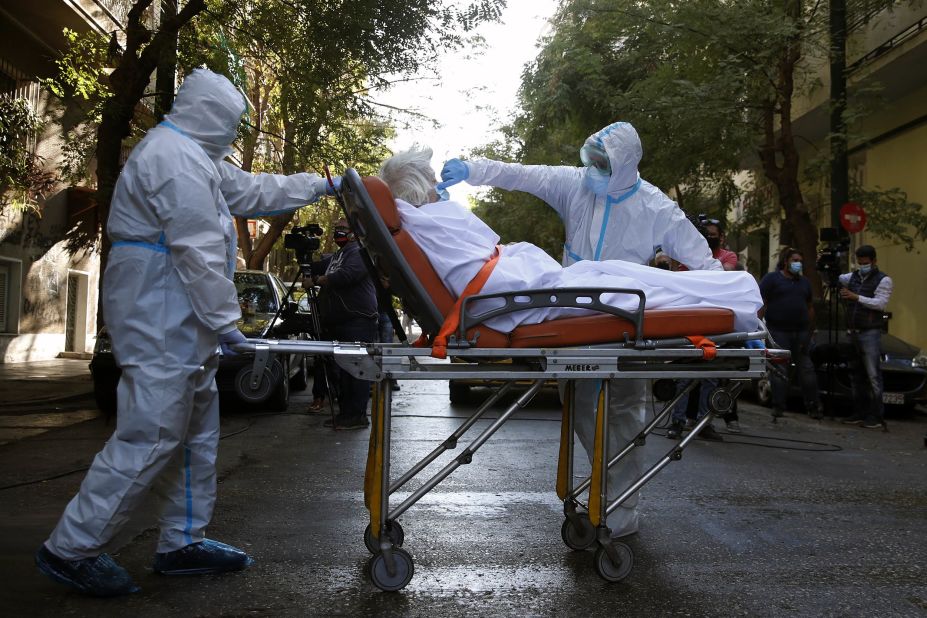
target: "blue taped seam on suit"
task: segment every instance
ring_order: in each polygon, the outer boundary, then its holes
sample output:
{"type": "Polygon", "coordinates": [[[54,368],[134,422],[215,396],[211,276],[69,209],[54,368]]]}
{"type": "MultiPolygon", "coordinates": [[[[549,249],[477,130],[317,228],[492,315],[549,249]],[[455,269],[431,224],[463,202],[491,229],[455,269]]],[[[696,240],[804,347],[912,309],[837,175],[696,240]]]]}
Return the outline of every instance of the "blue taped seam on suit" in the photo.
{"type": "Polygon", "coordinates": [[[116,241],[112,243],[112,247],[125,246],[130,246],[139,247],[166,254],[169,253],[169,248],[163,244],[158,244],[141,241],[116,241]]]}
{"type": "Polygon", "coordinates": [[[193,500],[191,484],[192,471],[190,462],[191,452],[189,447],[184,446],[184,468],[185,486],[186,508],[186,525],[183,532],[185,541],[189,544],[193,543],[191,533],[192,529],[193,507],[193,500]]]}
{"type": "Polygon", "coordinates": [[[599,261],[600,259],[611,208],[612,204],[617,205],[631,197],[637,192],[641,185],[642,179],[638,178],[637,182],[626,192],[617,198],[606,197],[606,209],[604,215],[601,229],[594,256],[594,261],[599,261]]]}

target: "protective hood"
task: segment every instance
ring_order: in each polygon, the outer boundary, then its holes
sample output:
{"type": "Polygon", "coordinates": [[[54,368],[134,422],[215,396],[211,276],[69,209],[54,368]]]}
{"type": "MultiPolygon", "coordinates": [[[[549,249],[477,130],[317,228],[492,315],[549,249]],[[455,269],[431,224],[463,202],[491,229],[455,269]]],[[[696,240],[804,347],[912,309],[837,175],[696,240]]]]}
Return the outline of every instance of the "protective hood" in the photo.
{"type": "Polygon", "coordinates": [[[232,153],[231,144],[235,141],[242,114],[246,108],[244,98],[227,78],[205,69],[196,69],[186,77],[178,91],[170,112],[164,119],[174,125],[203,148],[213,160],[220,160],[232,153]]]}
{"type": "Polygon", "coordinates": [[[640,139],[635,129],[629,122],[616,122],[600,130],[589,138],[605,150],[608,155],[612,170],[608,185],[608,193],[612,195],[632,187],[639,179],[638,166],[642,156],[642,147],[640,139]]]}

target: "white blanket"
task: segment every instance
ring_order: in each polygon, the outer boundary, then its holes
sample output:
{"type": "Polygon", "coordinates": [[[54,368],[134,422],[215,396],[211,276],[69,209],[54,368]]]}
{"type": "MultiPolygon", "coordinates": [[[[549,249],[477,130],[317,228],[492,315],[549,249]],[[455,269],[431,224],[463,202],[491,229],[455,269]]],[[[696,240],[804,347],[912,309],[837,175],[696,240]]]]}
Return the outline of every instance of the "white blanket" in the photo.
{"type": "MultiPolygon", "coordinates": [[[[752,331],[759,327],[757,312],[763,304],[756,281],[749,273],[741,271],[695,271],[673,272],[618,260],[596,262],[583,260],[565,268],[538,247],[521,242],[504,246],[499,260],[480,293],[507,292],[540,288],[590,287],[601,288],[628,288],[642,290],[646,296],[646,308],[679,308],[718,307],[732,309],[735,314],[735,330],[752,331]]],[[[458,296],[492,254],[500,237],[467,208],[453,201],[436,202],[416,208],[401,200],[396,200],[403,226],[427,256],[436,272],[453,295],[458,296]]],[[[502,332],[510,332],[521,324],[532,324],[562,317],[590,314],[586,309],[538,308],[492,318],[486,325],[502,332]]],[[[636,309],[638,300],[635,295],[611,294],[603,297],[602,302],[628,310],[636,309]]],[[[491,301],[475,304],[475,311],[485,311],[491,301]]]]}

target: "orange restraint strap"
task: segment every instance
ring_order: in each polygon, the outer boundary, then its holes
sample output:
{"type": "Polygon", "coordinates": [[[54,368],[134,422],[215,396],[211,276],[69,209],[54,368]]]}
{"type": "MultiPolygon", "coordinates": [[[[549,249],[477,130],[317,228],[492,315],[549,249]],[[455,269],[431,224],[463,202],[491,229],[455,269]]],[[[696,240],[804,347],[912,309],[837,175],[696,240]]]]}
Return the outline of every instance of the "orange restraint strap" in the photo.
{"type": "Polygon", "coordinates": [[[716,357],[717,347],[715,343],[708,338],[703,336],[688,336],[687,339],[697,348],[701,349],[703,353],[703,358],[706,360],[712,360],[716,357]]]}
{"type": "Polygon", "coordinates": [[[442,359],[446,358],[446,352],[447,338],[459,328],[461,305],[466,298],[479,293],[492,272],[501,255],[502,245],[497,245],[495,253],[481,268],[473,279],[469,282],[464,290],[458,298],[450,312],[446,317],[444,322],[433,342],[431,356],[442,359]]]}

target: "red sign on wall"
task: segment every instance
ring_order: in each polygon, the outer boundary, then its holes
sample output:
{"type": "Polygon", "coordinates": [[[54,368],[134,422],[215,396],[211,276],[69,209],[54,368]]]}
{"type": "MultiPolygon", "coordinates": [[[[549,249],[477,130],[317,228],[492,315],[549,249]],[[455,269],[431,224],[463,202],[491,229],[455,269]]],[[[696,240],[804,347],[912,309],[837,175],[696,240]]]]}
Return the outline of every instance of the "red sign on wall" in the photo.
{"type": "Polygon", "coordinates": [[[848,202],[843,205],[840,210],[840,223],[845,230],[850,233],[856,233],[862,231],[865,227],[867,220],[866,214],[863,208],[858,203],[848,202]]]}

